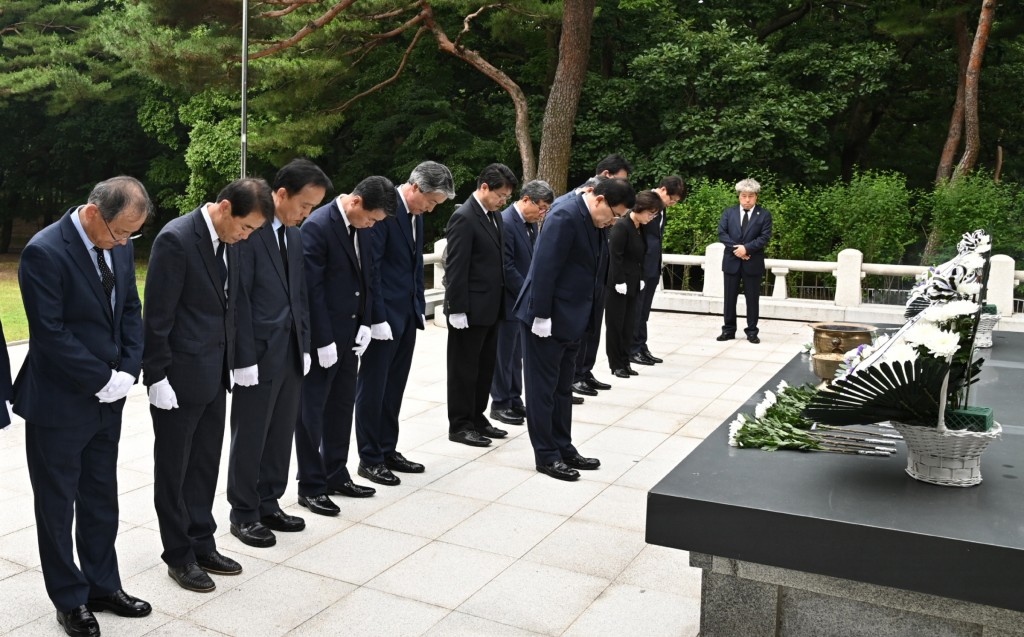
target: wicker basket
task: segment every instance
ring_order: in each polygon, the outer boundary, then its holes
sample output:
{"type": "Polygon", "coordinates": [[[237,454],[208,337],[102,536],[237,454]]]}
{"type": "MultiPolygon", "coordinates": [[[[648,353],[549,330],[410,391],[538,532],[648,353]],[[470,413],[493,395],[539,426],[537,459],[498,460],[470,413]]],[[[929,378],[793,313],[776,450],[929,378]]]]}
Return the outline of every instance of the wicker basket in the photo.
{"type": "Polygon", "coordinates": [[[985,348],[992,347],[993,343],[993,330],[995,326],[999,321],[1001,317],[996,314],[982,314],[978,322],[975,340],[975,346],[978,348],[985,348]]]}
{"type": "Polygon", "coordinates": [[[925,427],[893,422],[894,427],[900,432],[907,444],[908,457],[906,471],[912,478],[937,485],[965,487],[976,485],[982,481],[981,470],[981,456],[991,442],[1000,437],[1002,429],[998,422],[994,423],[991,429],[985,432],[955,431],[942,428],[925,427]]]}

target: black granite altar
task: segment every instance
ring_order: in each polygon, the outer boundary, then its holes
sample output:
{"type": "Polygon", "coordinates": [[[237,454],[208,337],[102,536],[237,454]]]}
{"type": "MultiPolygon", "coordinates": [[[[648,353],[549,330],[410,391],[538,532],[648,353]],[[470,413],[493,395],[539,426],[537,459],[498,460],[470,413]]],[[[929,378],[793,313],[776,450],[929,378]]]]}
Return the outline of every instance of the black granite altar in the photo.
{"type": "MultiPolygon", "coordinates": [[[[986,360],[980,382],[973,388],[971,404],[993,406],[996,420],[1003,426],[1003,436],[989,447],[982,459],[982,484],[966,488],[937,486],[914,480],[905,473],[906,455],[902,442],[894,457],[884,458],[784,451],[772,453],[728,447],[728,426],[733,414],[648,494],[646,541],[652,544],[930,594],[1024,612],[1024,338],[1024,334],[996,332],[992,349],[979,350],[986,360]]],[[[751,414],[766,389],[774,390],[782,378],[791,384],[817,381],[810,370],[807,354],[798,354],[738,411],[751,414]]]]}

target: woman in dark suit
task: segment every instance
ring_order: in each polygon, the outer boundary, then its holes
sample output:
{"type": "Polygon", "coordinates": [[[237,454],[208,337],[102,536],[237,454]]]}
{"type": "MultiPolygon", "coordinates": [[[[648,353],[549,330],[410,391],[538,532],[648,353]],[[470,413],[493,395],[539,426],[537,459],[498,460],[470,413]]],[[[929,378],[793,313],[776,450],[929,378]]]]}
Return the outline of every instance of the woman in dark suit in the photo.
{"type": "Polygon", "coordinates": [[[613,375],[621,379],[637,374],[629,365],[629,351],[632,341],[638,295],[642,284],[642,267],[647,248],[643,233],[643,227],[665,208],[660,197],[653,191],[645,191],[637,194],[634,209],[618,220],[609,231],[609,265],[607,285],[606,322],[606,352],[613,375]]]}

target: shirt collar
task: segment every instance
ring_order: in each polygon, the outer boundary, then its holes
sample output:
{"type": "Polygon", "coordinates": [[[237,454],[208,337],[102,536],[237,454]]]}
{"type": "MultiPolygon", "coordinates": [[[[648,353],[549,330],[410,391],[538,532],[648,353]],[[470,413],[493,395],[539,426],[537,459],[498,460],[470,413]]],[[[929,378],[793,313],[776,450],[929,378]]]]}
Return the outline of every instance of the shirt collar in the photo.
{"type": "Polygon", "coordinates": [[[340,213],[342,219],[346,227],[346,231],[351,227],[351,223],[348,218],[346,213],[342,205],[342,198],[346,195],[342,194],[337,197],[335,201],[340,213]]]}
{"type": "Polygon", "coordinates": [[[210,233],[213,247],[215,252],[219,246],[220,242],[219,236],[217,234],[206,205],[203,205],[201,209],[201,213],[204,220],[210,233]]]}
{"type": "Polygon", "coordinates": [[[89,238],[81,222],[80,213],[84,206],[80,206],[71,216],[72,223],[75,227],[87,250],[88,251],[92,251],[95,245],[89,238]]]}
{"type": "Polygon", "coordinates": [[[513,207],[518,215],[520,219],[523,223],[530,223],[525,220],[525,218],[522,212],[519,208],[517,204],[518,203],[512,203],[513,207]]]}

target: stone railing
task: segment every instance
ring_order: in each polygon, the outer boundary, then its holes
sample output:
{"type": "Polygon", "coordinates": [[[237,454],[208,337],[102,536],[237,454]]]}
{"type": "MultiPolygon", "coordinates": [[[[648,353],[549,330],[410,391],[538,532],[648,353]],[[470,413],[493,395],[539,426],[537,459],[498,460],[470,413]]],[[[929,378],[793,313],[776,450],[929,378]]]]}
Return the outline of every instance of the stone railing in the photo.
{"type": "MultiPolygon", "coordinates": [[[[760,316],[767,318],[812,321],[840,321],[902,323],[903,305],[866,304],[862,302],[862,279],[868,275],[901,276],[910,277],[927,270],[926,266],[895,265],[864,263],[862,252],[848,248],[839,253],[836,261],[813,261],[766,259],[766,268],[774,277],[772,296],[760,299],[760,316]],[[788,298],[786,277],[797,272],[826,273],[836,277],[835,300],[809,300],[788,298]]],[[[660,284],[654,300],[654,309],[713,314],[722,314],[724,281],[721,265],[725,249],[724,244],[714,243],[707,247],[704,255],[664,255],[663,264],[670,265],[699,266],[704,270],[703,291],[687,291],[665,290],[660,284]]],[[[1013,288],[1024,280],[1024,271],[1015,270],[1015,260],[1005,255],[992,255],[988,284],[988,302],[996,305],[1002,317],[997,329],[1024,331],[1024,314],[1013,314],[1013,288]]],[[[425,264],[434,267],[434,287],[427,291],[427,314],[443,302],[444,291],[442,286],[443,268],[440,257],[446,242],[442,239],[435,243],[435,253],[425,255],[425,264]]],[[[738,304],[738,313],[745,313],[745,303],[741,294],[738,304]]],[[[443,316],[438,324],[444,325],[443,316]]]]}

